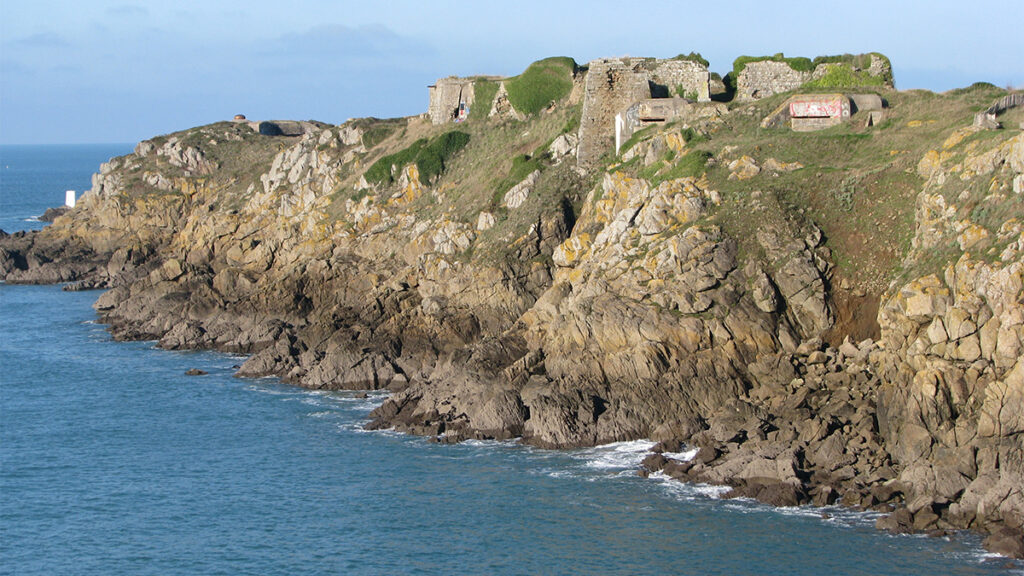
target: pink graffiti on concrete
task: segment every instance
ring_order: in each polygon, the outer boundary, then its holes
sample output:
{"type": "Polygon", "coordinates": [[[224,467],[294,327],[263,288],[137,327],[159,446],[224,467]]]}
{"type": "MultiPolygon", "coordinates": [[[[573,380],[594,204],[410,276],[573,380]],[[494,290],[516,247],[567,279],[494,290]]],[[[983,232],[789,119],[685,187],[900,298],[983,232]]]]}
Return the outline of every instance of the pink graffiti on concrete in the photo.
{"type": "Polygon", "coordinates": [[[832,97],[825,99],[818,99],[798,100],[790,102],[790,113],[793,118],[836,118],[842,116],[842,102],[840,97],[832,97]]]}

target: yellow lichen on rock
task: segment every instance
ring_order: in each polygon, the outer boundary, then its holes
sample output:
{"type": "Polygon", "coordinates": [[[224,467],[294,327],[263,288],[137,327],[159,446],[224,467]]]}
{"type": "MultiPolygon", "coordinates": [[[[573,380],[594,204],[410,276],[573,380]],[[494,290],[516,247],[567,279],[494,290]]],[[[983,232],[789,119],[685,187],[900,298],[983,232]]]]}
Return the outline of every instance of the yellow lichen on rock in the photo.
{"type": "Polygon", "coordinates": [[[729,163],[728,167],[731,173],[728,178],[730,180],[746,180],[752,178],[760,173],[761,169],[753,158],[747,155],[744,155],[739,158],[729,163]]]}
{"type": "Polygon", "coordinates": [[[679,153],[683,151],[687,144],[686,140],[681,133],[675,132],[665,134],[665,142],[668,148],[674,152],[679,153]]]}
{"type": "Polygon", "coordinates": [[[595,220],[599,223],[610,223],[620,211],[633,203],[638,203],[645,194],[647,186],[645,181],[629,177],[621,171],[617,171],[606,175],[601,185],[602,195],[594,204],[595,220]]]}
{"type": "Polygon", "coordinates": [[[956,238],[961,250],[968,250],[978,247],[989,239],[989,233],[987,229],[971,222],[956,238]]]}
{"type": "Polygon", "coordinates": [[[400,190],[388,200],[388,205],[397,206],[407,205],[411,203],[421,196],[424,188],[420,180],[420,175],[419,170],[416,164],[412,163],[404,168],[401,176],[399,180],[400,190]]]}
{"type": "Polygon", "coordinates": [[[591,244],[591,236],[586,233],[576,234],[567,239],[557,247],[552,255],[552,258],[555,264],[560,267],[572,267],[589,251],[591,244]]]}
{"type": "Polygon", "coordinates": [[[950,160],[953,156],[952,152],[940,152],[937,150],[929,150],[919,162],[917,168],[918,175],[925,179],[929,179],[940,172],[944,163],[950,160]]]}
{"type": "Polygon", "coordinates": [[[942,147],[943,150],[948,150],[954,147],[964,140],[969,135],[977,132],[977,129],[972,126],[967,127],[963,127],[956,130],[943,142],[942,147]]]}

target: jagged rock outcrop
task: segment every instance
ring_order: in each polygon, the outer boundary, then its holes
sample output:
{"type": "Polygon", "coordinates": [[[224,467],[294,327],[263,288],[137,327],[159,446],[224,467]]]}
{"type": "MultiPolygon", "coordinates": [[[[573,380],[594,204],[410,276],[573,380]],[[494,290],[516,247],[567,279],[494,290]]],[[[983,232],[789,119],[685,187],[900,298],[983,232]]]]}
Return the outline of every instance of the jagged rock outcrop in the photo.
{"type": "MultiPolygon", "coordinates": [[[[688,128],[704,142],[686,142],[680,125],[668,127],[635,146],[616,170],[578,171],[571,154],[594,155],[563,117],[509,129],[510,158],[538,149],[526,180],[474,196],[459,180],[494,183],[493,141],[485,144],[476,158],[425,179],[418,160],[392,160],[441,131],[423,117],[386,125],[402,133],[380,147],[363,143],[372,126],[313,124],[300,136],[258,134],[244,125],[222,123],[140,143],[135,153],[106,163],[76,207],[41,232],[0,236],[0,275],[8,282],[77,282],[78,288],[107,287],[95,307],[118,339],[156,339],[163,348],[211,348],[248,354],[239,376],[275,375],[298,385],[320,389],[388,389],[392,396],[372,414],[371,428],[393,428],[446,440],[517,437],[539,447],[570,447],[646,437],[662,443],[644,466],[679,479],[729,485],[733,496],[749,496],[782,505],[837,503],[893,512],[879,524],[894,530],[982,529],[1007,551],[1021,534],[1024,407],[1024,227],[1013,211],[1014,187],[1024,170],[1022,136],[980,142],[958,132],[916,164],[923,183],[916,200],[915,232],[901,272],[880,301],[877,339],[842,339],[832,244],[808,210],[792,206],[793,195],[770,179],[802,174],[796,159],[715,144],[726,110],[714,112],[688,128]],[[670,173],[699,144],[706,170],[691,177],[670,173]],[[368,177],[370,166],[385,157],[390,179],[368,177]],[[957,252],[937,265],[928,258],[940,248],[957,252]]],[[[590,78],[617,79],[618,64],[590,68],[587,91],[602,91],[590,78]]],[[[595,122],[608,110],[589,108],[584,94],[583,123],[595,122]]]]}
{"type": "MultiPolygon", "coordinates": [[[[887,295],[879,315],[882,350],[873,357],[883,381],[878,394],[880,431],[901,471],[898,478],[906,493],[907,505],[916,525],[962,526],[983,528],[988,531],[1017,530],[1018,539],[1024,518],[1024,376],[1024,239],[1016,217],[1007,219],[994,240],[1003,247],[990,262],[967,251],[938,274],[929,274],[893,288],[887,295]],[[932,520],[925,522],[917,521],[922,514],[932,520]]],[[[1018,136],[982,155],[968,154],[958,166],[951,158],[922,161],[922,170],[929,180],[918,201],[917,228],[910,260],[922,258],[939,243],[981,227],[962,217],[963,211],[945,196],[952,174],[960,173],[957,195],[964,184],[977,178],[986,191],[1004,189],[1024,168],[1024,136],[1018,136]]],[[[974,242],[964,248],[979,248],[974,242]]]]}

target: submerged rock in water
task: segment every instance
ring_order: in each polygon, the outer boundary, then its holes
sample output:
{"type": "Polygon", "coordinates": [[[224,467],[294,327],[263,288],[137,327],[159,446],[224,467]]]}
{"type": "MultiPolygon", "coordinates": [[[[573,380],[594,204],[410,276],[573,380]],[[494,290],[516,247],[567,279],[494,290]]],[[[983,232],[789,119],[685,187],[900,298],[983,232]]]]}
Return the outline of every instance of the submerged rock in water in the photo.
{"type": "Polygon", "coordinates": [[[1013,558],[1024,558],[1024,531],[1020,528],[1002,527],[988,536],[984,542],[985,548],[994,553],[1013,558]]]}

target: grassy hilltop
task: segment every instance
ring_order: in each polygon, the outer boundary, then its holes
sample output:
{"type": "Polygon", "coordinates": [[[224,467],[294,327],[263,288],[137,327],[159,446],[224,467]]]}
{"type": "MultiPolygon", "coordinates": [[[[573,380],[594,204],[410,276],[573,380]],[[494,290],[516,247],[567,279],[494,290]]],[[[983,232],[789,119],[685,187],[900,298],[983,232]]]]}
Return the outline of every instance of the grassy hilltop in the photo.
{"type": "Polygon", "coordinates": [[[759,61],[764,69],[784,64],[806,81],[798,92],[875,93],[888,103],[880,119],[861,111],[843,123],[812,133],[762,126],[792,93],[743,102],[728,100],[729,77],[704,102],[686,103],[671,120],[636,131],[617,151],[609,145],[597,162],[576,162],[585,132],[618,108],[621,93],[594,107],[595,95],[622,80],[629,97],[646,89],[628,67],[683,82],[705,61],[692,54],[672,60],[602,61],[601,76],[567,58],[542,59],[514,78],[472,78],[475,101],[465,122],[435,124],[430,117],[352,120],[344,124],[288,123],[285,135],[262,135],[247,122],[222,122],[154,138],[104,165],[78,206],[39,233],[0,237],[0,276],[11,282],[76,281],[79,288],[108,287],[95,306],[118,338],[155,339],[168,348],[212,348],[249,354],[239,376],[273,375],[312,389],[389,389],[392,397],[373,413],[371,427],[392,427],[447,443],[472,438],[514,438],[547,448],[649,438],[662,443],[644,466],[684,480],[729,485],[731,493],[783,505],[836,503],[890,513],[879,524],[894,531],[975,528],[992,534],[992,548],[1024,556],[1024,446],[1024,134],[1024,107],[999,114],[1004,130],[972,127],[975,117],[1008,92],[986,83],[940,94],[887,88],[888,59],[876,54],[809,59],[737,58],[735,74],[759,61]],[[694,461],[673,460],[682,442],[701,449],[694,461]]]}

